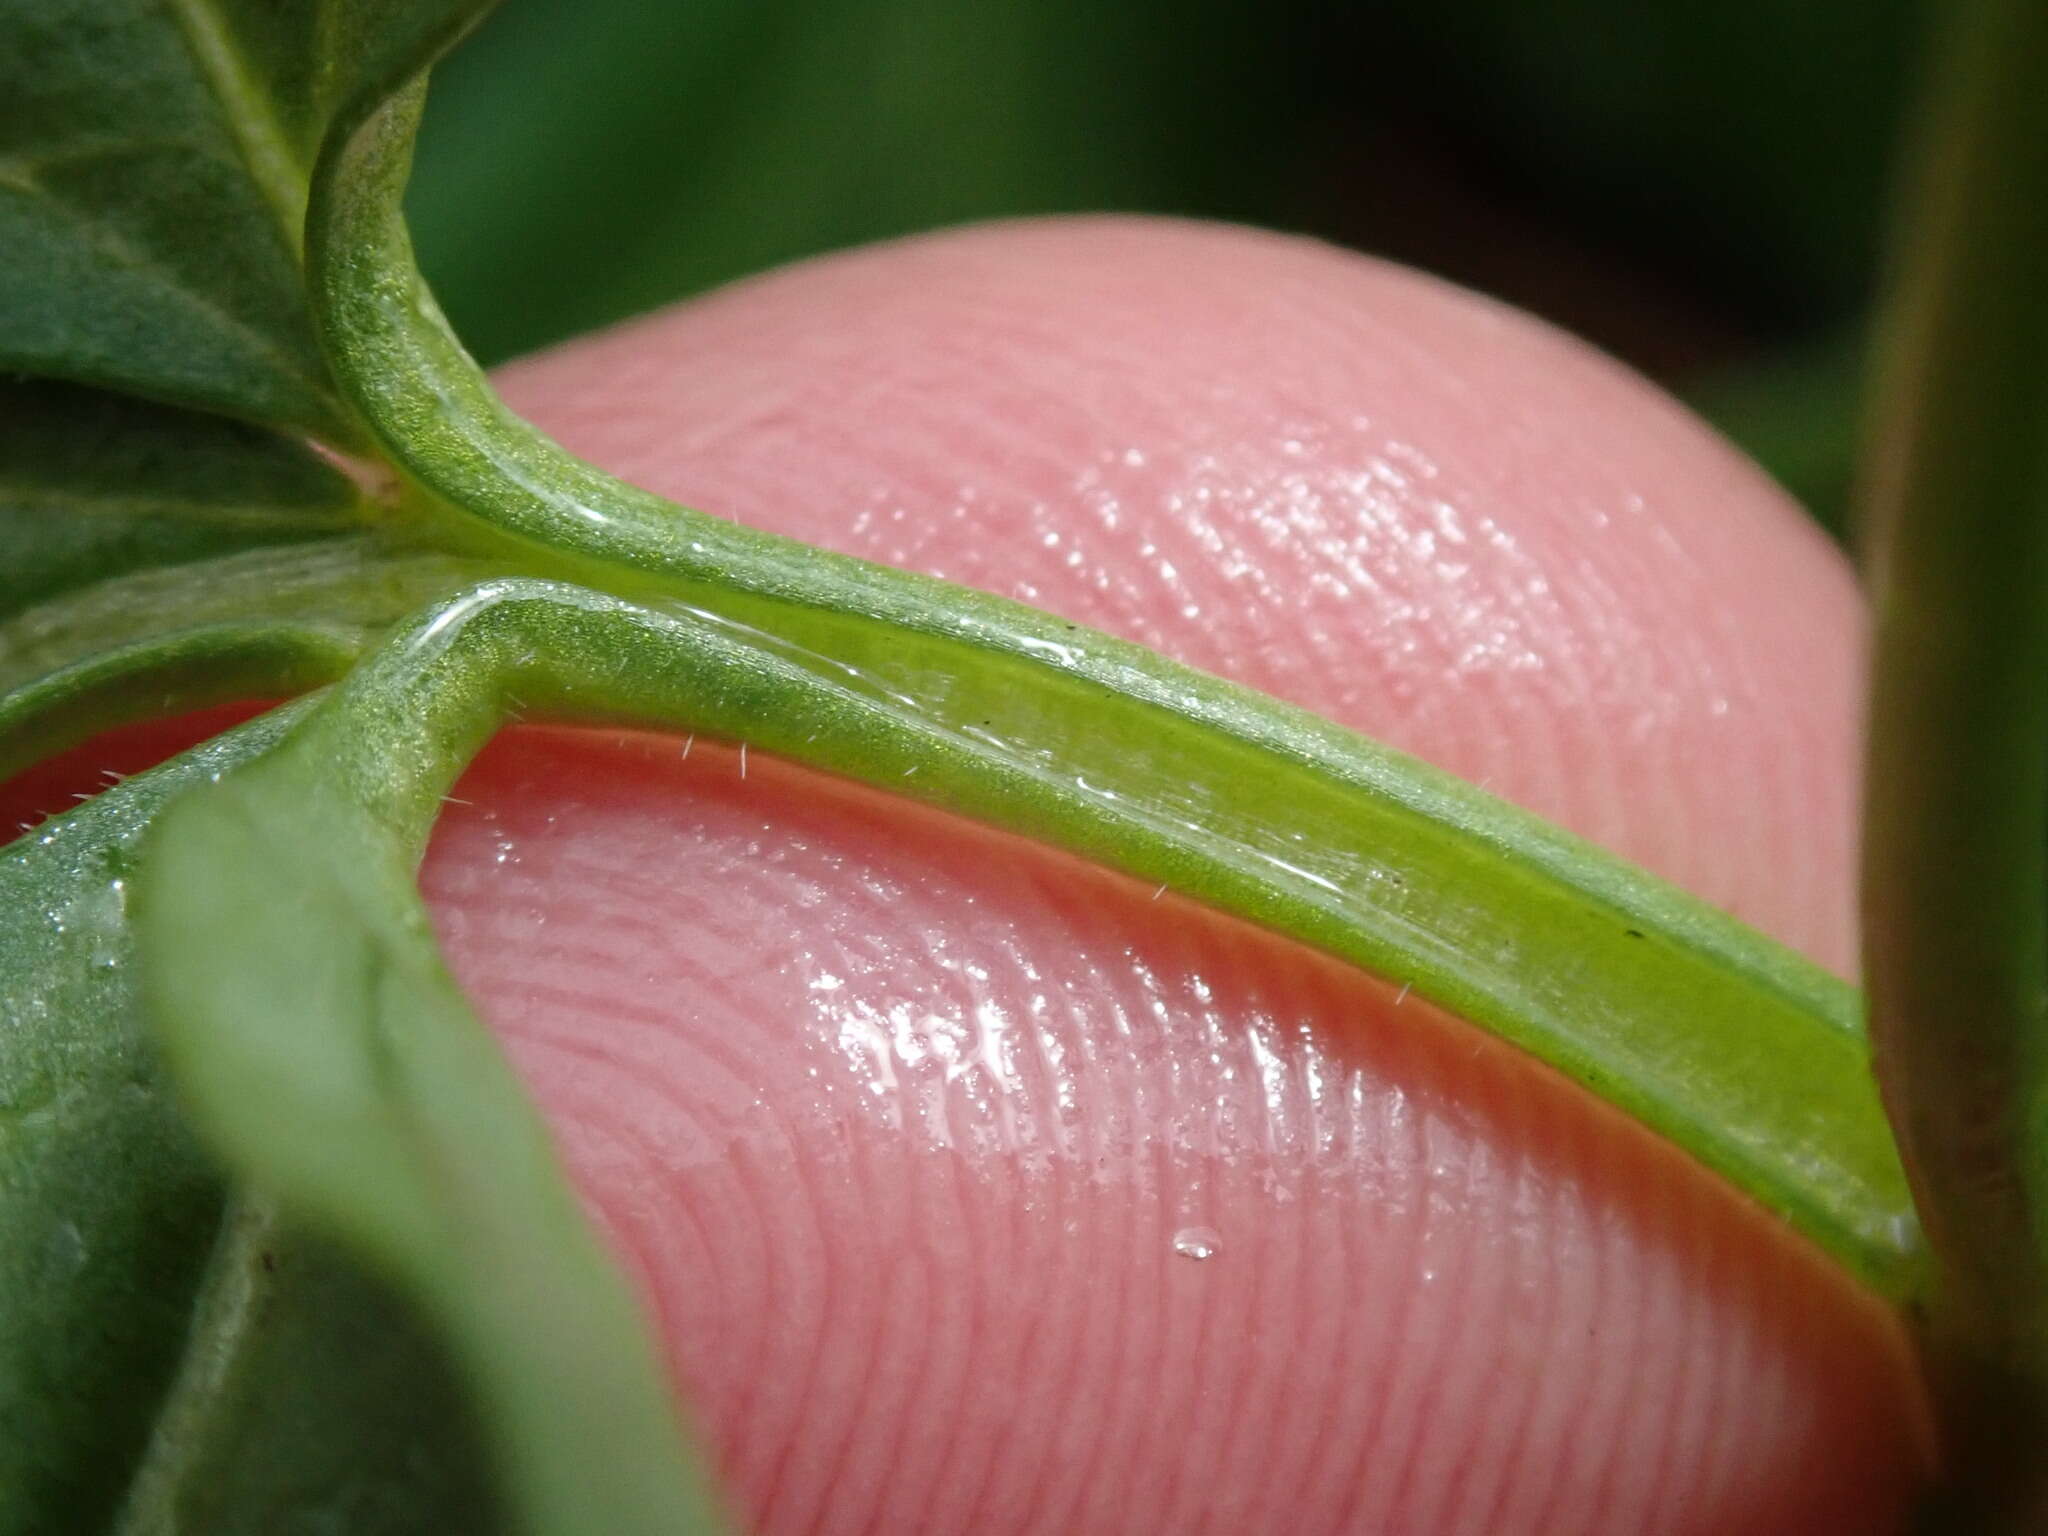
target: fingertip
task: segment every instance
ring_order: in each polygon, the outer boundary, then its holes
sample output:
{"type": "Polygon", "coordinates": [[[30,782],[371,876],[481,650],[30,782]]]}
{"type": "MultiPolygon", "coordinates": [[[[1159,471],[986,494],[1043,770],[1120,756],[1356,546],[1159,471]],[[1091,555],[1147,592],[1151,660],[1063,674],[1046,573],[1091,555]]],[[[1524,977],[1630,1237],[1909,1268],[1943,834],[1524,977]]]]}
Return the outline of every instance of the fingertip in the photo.
{"type": "MultiPolygon", "coordinates": [[[[838,1275],[837,1311],[800,1285],[803,1337],[787,1360],[761,1294],[717,1296],[677,1348],[721,1397],[720,1433],[768,1528],[803,1528],[825,1506],[802,1425],[825,1422],[868,1503],[905,1525],[1045,1466],[1069,1516],[1021,1493],[1017,1528],[1133,1528],[1119,1510],[1193,1518],[1207,1474],[1249,1453],[1219,1432],[1218,1403],[1263,1402],[1277,1465],[1309,1469],[1319,1525],[1334,1529],[1884,1529],[1926,1461],[1899,1323],[1768,1219],[1641,1130],[1525,1060],[1261,933],[1159,907],[1078,876],[982,886],[987,869],[1037,869],[1040,853],[991,850],[978,830],[875,809],[831,826],[830,799],[758,769],[744,790],[643,783],[569,841],[528,907],[552,921],[558,971],[597,954],[577,1007],[547,1018],[497,987],[574,1065],[533,1080],[583,1145],[640,1148],[587,1175],[595,1204],[631,1203],[637,1252],[670,1296],[690,1291],[684,1221],[749,1231],[738,1265],[771,1286],[810,1266],[838,1275]],[[1341,1083],[1360,1119],[1330,1168],[1263,1131],[1232,1209],[1238,1230],[1269,1236],[1223,1301],[1189,1302],[1190,1272],[1160,1258],[1180,1218],[1158,1179],[1065,1199],[1084,1257],[1037,1234],[1054,1182],[1101,1180],[1063,1150],[1022,1146],[999,1114],[985,1144],[927,1140],[993,1114],[986,1082],[935,1042],[987,1031],[984,1014],[1041,1020],[1048,997],[1071,1014],[1041,1054],[1108,1063],[1071,1112],[1121,1123],[1174,1167],[1190,1122],[1227,1111],[1235,1128],[1304,1123],[1287,1098],[1309,1082],[1341,1083]],[[824,1164],[858,1144],[861,1194],[780,1198],[752,1162],[665,1164],[675,1106],[701,1098],[699,1056],[779,1122],[823,1125],[824,1164]],[[596,881],[653,847],[725,860],[718,897],[633,888],[631,925],[710,936],[633,944],[574,920],[596,881]],[[946,1402],[970,1376],[1022,1403],[1013,1442],[967,1434],[982,1483],[956,1479],[946,1402]],[[1218,1360],[1229,1394],[1157,1353],[1231,1307],[1218,1360]],[[1264,1321],[1256,1303],[1310,1275],[1335,1329],[1264,1321]],[[849,1130],[881,1063],[911,1110],[887,1134],[849,1130]],[[987,1324],[1023,1273],[1047,1296],[1044,1325],[987,1324]],[[861,1396],[790,1384],[884,1379],[887,1422],[865,1416],[861,1396]],[[1287,1337],[1302,1371],[1275,1373],[1246,1352],[1287,1337]],[[1050,1407],[1038,1350],[1070,1363],[1050,1407]],[[619,1017],[634,1021],[630,1062],[610,1038],[619,1017]],[[614,995],[629,968],[656,1003],[614,995]],[[1081,922],[1064,890],[1096,892],[1081,922]]],[[[1437,282],[1305,241],[1168,221],[1075,219],[957,231],[780,272],[509,370],[507,395],[572,448],[655,490],[759,526],[1020,597],[1301,703],[1421,754],[1643,863],[1842,971],[1853,964],[1852,869],[1861,607],[1843,561],[1764,477],[1642,380],[1543,325],[1437,282]]],[[[471,891],[472,933],[450,944],[482,998],[532,956],[496,928],[499,884],[471,891]]],[[[615,787],[639,782],[623,758],[570,778],[615,787]]]]}
{"type": "Polygon", "coordinates": [[[773,274],[506,371],[506,394],[575,450],[678,500],[827,546],[1018,597],[1287,698],[1425,757],[1645,865],[1843,973],[1854,970],[1852,867],[1862,612],[1846,563],[1780,490],[1675,403],[1606,357],[1534,320],[1430,278],[1302,239],[1172,220],[1084,218],[976,227],[836,257],[773,274]]]}

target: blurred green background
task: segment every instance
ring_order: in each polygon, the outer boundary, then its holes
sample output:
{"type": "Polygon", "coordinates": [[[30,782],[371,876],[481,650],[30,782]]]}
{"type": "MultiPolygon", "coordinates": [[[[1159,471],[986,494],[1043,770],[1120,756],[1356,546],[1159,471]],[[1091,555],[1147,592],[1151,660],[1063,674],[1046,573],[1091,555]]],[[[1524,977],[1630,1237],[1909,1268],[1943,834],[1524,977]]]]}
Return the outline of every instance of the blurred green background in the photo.
{"type": "Polygon", "coordinates": [[[411,198],[419,254],[459,332],[490,363],[774,264],[828,249],[969,219],[1056,210],[1137,209],[1237,219],[1309,233],[1419,265],[1533,310],[1591,339],[1688,397],[1767,464],[1828,525],[1839,529],[1855,435],[1862,332],[1880,250],[1885,196],[1933,0],[1058,0],[511,0],[436,75],[411,198]]]}

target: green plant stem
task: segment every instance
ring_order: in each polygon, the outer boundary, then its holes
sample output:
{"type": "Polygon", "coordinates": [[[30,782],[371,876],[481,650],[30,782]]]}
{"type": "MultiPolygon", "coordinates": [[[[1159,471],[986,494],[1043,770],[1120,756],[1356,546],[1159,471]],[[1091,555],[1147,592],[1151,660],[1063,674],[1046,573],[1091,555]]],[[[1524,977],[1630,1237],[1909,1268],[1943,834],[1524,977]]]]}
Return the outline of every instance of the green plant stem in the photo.
{"type": "Polygon", "coordinates": [[[1900,268],[1885,340],[1890,360],[1874,423],[1865,530],[1878,622],[1863,896],[1871,1021],[1883,1089],[1939,1270],[1923,1332],[1958,1506],[1995,1529],[2035,1529],[2048,1515],[2048,1015],[2048,302],[2048,7],[2035,0],[1983,0],[1962,20],[1904,212],[1900,268]]]}
{"type": "MultiPolygon", "coordinates": [[[[459,596],[370,658],[305,713],[273,752],[176,800],[156,822],[134,880],[138,965],[158,1038],[196,1128],[232,1170],[314,1234],[338,1241],[430,1321],[468,1387],[515,1528],[532,1536],[683,1536],[726,1529],[688,1446],[659,1343],[571,1188],[536,1108],[440,960],[414,873],[445,790],[510,709],[514,682],[545,709],[567,691],[594,696],[594,708],[633,714],[703,681],[691,667],[656,666],[612,633],[620,605],[592,594],[508,579],[459,596]]],[[[238,1409],[232,1373],[206,1371],[204,1356],[152,1450],[145,1512],[206,1499],[186,1484],[233,1450],[238,1409]]],[[[231,1361],[265,1348],[250,1307],[225,1311],[205,1347],[231,1361]]],[[[324,1431],[348,1434],[346,1413],[324,1431]]]]}
{"type": "Polygon", "coordinates": [[[259,549],[188,565],[140,571],[98,583],[0,623],[0,779],[117,725],[222,703],[290,696],[337,679],[369,645],[421,605],[472,582],[489,569],[441,553],[395,545],[375,534],[259,549]]]}
{"type": "MultiPolygon", "coordinates": [[[[1454,779],[1306,713],[1018,604],[800,545],[675,506],[577,461],[504,408],[446,327],[414,268],[400,210],[417,88],[329,142],[314,189],[307,250],[316,317],[338,379],[397,466],[440,505],[449,530],[515,566],[719,624],[830,683],[887,706],[882,740],[895,751],[936,741],[896,764],[891,787],[1071,848],[1341,955],[1513,1041],[1672,1139],[1793,1222],[1888,1297],[1905,1298],[1917,1287],[1917,1234],[1893,1201],[1904,1193],[1870,1080],[1853,990],[1710,908],[1454,779]],[[1005,779],[949,782],[951,763],[1000,762],[1005,779]]],[[[772,699],[753,719],[756,744],[787,720],[772,699]]],[[[817,762],[799,733],[777,749],[817,762]]]]}

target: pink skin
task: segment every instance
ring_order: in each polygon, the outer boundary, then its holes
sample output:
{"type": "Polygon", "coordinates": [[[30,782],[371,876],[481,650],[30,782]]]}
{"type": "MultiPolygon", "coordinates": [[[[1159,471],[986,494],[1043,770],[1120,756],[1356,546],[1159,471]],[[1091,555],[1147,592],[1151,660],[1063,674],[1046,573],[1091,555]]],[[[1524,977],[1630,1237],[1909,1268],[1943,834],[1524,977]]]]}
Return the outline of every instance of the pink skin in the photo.
{"type": "MultiPolygon", "coordinates": [[[[424,880],[453,964],[542,1100],[588,1201],[638,1278],[737,1507],[767,1533],[1852,1532],[1891,1529],[1927,1457],[1897,1324],[1759,1212],[1603,1105],[1419,1000],[1284,941],[1065,856],[755,755],[671,738],[520,731],[486,752],[438,831],[424,880]]],[[[513,367],[500,380],[514,406],[627,479],[761,526],[1018,596],[1302,703],[1440,763],[1648,865],[1841,971],[1853,965],[1852,839],[1861,610],[1841,561],[1757,472],[1635,377],[1530,320],[1413,274],[1274,236],[1156,222],[1078,221],[977,229],[810,264],[513,367]]]]}
{"type": "MultiPolygon", "coordinates": [[[[453,962],[546,1104],[580,1184],[639,1275],[738,1504],[767,1532],[1845,1531],[1884,1527],[1921,1461],[1897,1329],[1799,1245],[1645,1134],[1507,1050],[1338,964],[1069,858],[754,756],[646,737],[613,745],[527,737],[490,754],[447,819],[426,875],[453,962]],[[1214,1231],[1208,1260],[1178,1254],[1176,1233],[1214,1231]]],[[[664,495],[831,546],[1019,596],[1294,700],[1404,746],[1620,850],[1841,970],[1852,965],[1851,841],[1860,608],[1843,564],[1763,477],[1638,379],[1544,327],[1426,279],[1305,243],[1183,224],[1094,220],[979,229],[807,265],[506,370],[507,397],[575,450],[664,495]]]]}

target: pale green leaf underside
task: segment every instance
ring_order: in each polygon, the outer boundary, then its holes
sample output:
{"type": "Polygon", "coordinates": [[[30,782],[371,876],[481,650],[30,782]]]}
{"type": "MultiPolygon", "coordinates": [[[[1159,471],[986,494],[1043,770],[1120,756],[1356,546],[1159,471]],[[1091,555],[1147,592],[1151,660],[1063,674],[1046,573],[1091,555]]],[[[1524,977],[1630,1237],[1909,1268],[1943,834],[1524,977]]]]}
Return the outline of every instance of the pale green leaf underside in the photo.
{"type": "Polygon", "coordinates": [[[0,852],[0,1186],[0,1493],[0,1532],[102,1529],[146,1437],[157,1394],[175,1367],[220,1200],[217,1178],[186,1127],[145,1034],[137,998],[127,906],[137,838],[165,800],[183,786],[244,760],[276,739],[286,721],[278,718],[213,742],[181,762],[121,784],[0,852]]]}
{"type": "Polygon", "coordinates": [[[242,1201],[222,1226],[223,1192],[213,1165],[193,1139],[140,1022],[131,918],[138,840],[168,799],[269,749],[306,710],[301,704],[223,737],[164,767],[121,783],[0,854],[0,1192],[0,1460],[0,1531],[116,1530],[123,1536],[275,1536],[275,1532],[339,1529],[353,1536],[498,1535],[509,1528],[476,1442],[474,1418],[448,1370],[444,1352],[404,1303],[321,1242],[242,1201]]]}
{"type": "MultiPolygon", "coordinates": [[[[412,797],[360,793],[395,780],[432,803],[476,743],[477,696],[462,684],[489,676],[463,648],[454,671],[405,665],[353,677],[274,754],[171,806],[137,877],[138,940],[151,1007],[197,1123],[233,1165],[298,1216],[341,1239],[426,1311],[467,1379],[519,1528],[549,1536],[690,1536],[724,1529],[690,1455],[670,1385],[640,1314],[559,1168],[547,1132],[501,1053],[441,963],[412,874],[431,818],[412,797]],[[429,767],[425,783],[397,765],[429,767]]],[[[191,1433],[222,1442],[212,1395],[198,1393],[191,1433]]],[[[173,1484],[192,1481],[192,1457],[172,1453],[173,1484]]]]}
{"type": "Polygon", "coordinates": [[[337,113],[357,111],[396,67],[390,60],[447,44],[486,7],[477,0],[0,0],[0,345],[0,369],[72,381],[292,429],[347,446],[360,438],[329,377],[307,315],[300,261],[308,187],[324,137],[337,113]]]}
{"type": "Polygon", "coordinates": [[[0,778],[115,726],[219,703],[290,696],[338,677],[368,645],[422,603],[455,590],[482,572],[471,560],[405,546],[373,532],[250,549],[185,564],[148,568],[80,589],[0,623],[0,778]]]}
{"type": "Polygon", "coordinates": [[[96,656],[223,623],[324,626],[339,634],[363,635],[386,626],[430,597],[479,572],[476,561],[398,546],[374,534],[357,534],[315,542],[258,548],[193,564],[142,570],[41,605],[0,624],[0,700],[14,689],[96,656]]]}

